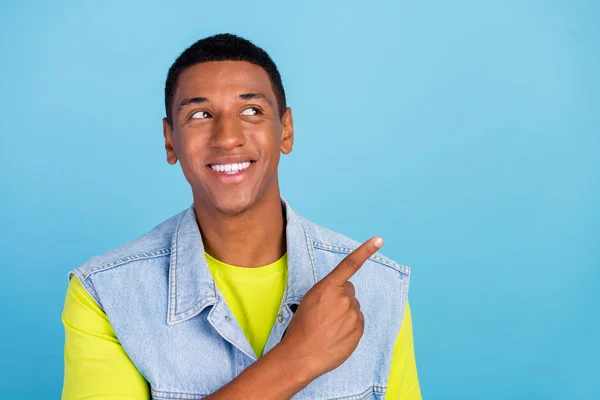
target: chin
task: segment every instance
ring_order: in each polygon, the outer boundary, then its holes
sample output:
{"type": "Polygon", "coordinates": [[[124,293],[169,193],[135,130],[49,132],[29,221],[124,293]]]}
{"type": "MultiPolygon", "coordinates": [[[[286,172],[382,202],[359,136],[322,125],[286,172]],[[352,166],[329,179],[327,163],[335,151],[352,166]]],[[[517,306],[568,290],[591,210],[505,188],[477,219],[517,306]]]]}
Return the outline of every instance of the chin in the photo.
{"type": "Polygon", "coordinates": [[[251,207],[253,203],[252,199],[248,197],[247,198],[237,197],[232,198],[222,199],[216,199],[212,202],[214,207],[219,211],[225,214],[232,215],[237,215],[241,214],[247,210],[251,207]]]}

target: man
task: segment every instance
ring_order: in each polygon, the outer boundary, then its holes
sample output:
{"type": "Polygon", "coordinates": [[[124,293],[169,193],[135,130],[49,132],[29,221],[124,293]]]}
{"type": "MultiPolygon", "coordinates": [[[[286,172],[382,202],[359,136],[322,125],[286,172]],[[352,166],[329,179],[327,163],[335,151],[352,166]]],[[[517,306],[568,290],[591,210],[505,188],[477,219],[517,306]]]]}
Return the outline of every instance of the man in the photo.
{"type": "Polygon", "coordinates": [[[290,399],[361,399],[366,398],[421,399],[414,358],[410,312],[407,299],[409,269],[375,252],[384,244],[379,236],[361,244],[300,217],[280,195],[277,171],[280,153],[291,153],[294,139],[292,112],[287,106],[279,72],[270,57],[261,49],[241,37],[225,34],[202,39],[183,52],[170,68],[165,87],[166,118],[162,122],[168,163],[179,162],[193,193],[193,205],[132,242],[90,260],[71,272],[63,316],[66,335],[63,399],[290,399]]]}

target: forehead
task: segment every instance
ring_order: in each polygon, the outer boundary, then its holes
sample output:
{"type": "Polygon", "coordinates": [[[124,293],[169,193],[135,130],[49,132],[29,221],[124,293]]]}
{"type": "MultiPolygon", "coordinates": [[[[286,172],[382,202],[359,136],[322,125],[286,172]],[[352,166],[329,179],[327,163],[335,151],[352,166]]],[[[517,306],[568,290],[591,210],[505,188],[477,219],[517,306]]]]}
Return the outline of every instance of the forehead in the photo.
{"type": "Polygon", "coordinates": [[[196,96],[213,97],[220,95],[237,95],[241,93],[258,92],[262,93],[274,100],[274,95],[269,77],[266,71],[261,67],[245,61],[213,61],[198,64],[188,68],[181,73],[178,80],[175,96],[175,104],[182,99],[196,96]]]}

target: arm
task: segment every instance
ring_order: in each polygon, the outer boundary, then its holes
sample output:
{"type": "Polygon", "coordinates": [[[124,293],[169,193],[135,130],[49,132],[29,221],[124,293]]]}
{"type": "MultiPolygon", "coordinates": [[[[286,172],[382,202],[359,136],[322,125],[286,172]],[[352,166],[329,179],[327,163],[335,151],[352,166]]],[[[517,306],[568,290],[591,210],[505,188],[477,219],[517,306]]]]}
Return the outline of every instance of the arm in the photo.
{"type": "Polygon", "coordinates": [[[388,387],[386,395],[386,400],[422,400],[417,372],[413,341],[412,325],[412,321],[409,303],[407,302],[404,315],[400,330],[395,343],[388,382],[388,387]]]}
{"type": "Polygon", "coordinates": [[[284,344],[280,343],[245,370],[236,378],[216,392],[206,398],[207,400],[228,399],[251,399],[270,400],[289,399],[312,381],[316,377],[305,370],[305,363],[290,359],[284,344]]]}
{"type": "Polygon", "coordinates": [[[207,398],[211,400],[237,398],[252,399],[289,399],[316,378],[336,368],[347,359],[356,348],[364,330],[364,318],[355,295],[354,285],[348,281],[367,259],[383,245],[383,240],[377,236],[360,245],[327,275],[306,293],[289,325],[287,333],[280,343],[231,382],[207,398]]]}
{"type": "MultiPolygon", "coordinates": [[[[289,399],[317,377],[331,371],[345,361],[356,348],[364,330],[364,318],[355,295],[354,286],[348,280],[384,242],[377,236],[362,244],[327,275],[306,293],[289,325],[287,334],[281,342],[237,377],[216,392],[206,397],[207,400],[231,399],[289,399]]],[[[65,381],[63,389],[63,400],[83,399],[88,400],[149,400],[148,385],[124,352],[106,316],[77,280],[73,278],[69,285],[63,318],[66,333],[65,352],[65,381]]]]}

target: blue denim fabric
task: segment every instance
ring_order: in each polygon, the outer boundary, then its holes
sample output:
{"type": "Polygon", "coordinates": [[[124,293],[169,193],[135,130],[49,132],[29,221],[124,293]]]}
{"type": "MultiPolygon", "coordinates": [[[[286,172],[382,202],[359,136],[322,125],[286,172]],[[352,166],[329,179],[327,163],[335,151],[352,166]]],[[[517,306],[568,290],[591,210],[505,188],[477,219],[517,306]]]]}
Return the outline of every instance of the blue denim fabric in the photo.
{"type": "MultiPolygon", "coordinates": [[[[75,275],[106,314],[120,342],[133,363],[151,386],[153,399],[200,399],[212,393],[232,380],[257,359],[253,350],[215,283],[208,268],[193,205],[167,220],[136,240],[89,260],[69,274],[69,279],[75,275]]],[[[376,252],[350,280],[354,284],[365,320],[365,330],[358,347],[344,363],[332,371],[315,379],[292,399],[384,399],[394,344],[399,331],[407,299],[410,270],[376,252]]],[[[279,343],[293,315],[293,310],[310,288],[327,274],[360,243],[313,223],[295,213],[282,197],[285,212],[288,261],[288,280],[279,313],[266,344],[265,353],[279,343]]]]}

